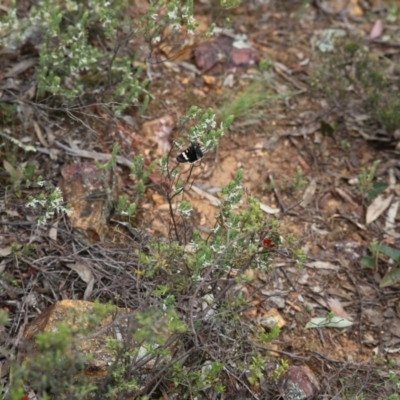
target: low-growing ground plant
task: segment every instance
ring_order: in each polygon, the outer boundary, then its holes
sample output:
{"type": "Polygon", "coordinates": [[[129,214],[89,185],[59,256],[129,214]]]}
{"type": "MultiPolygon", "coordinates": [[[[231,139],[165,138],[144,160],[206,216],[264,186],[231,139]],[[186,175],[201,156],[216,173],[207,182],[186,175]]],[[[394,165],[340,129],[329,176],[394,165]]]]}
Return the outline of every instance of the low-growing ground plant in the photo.
{"type": "Polygon", "coordinates": [[[261,78],[263,79],[258,79],[248,85],[232,99],[230,94],[227,95],[227,99],[222,106],[220,111],[221,119],[223,120],[232,115],[236,119],[246,117],[247,119],[256,118],[261,118],[265,113],[265,108],[269,105],[283,100],[289,96],[278,95],[274,93],[270,86],[267,78],[261,78]]]}
{"type": "Polygon", "coordinates": [[[304,179],[304,175],[303,171],[299,168],[297,168],[294,182],[292,185],[292,190],[297,191],[301,190],[307,185],[307,181],[304,179]]]}
{"type": "Polygon", "coordinates": [[[370,118],[367,122],[371,126],[381,126],[387,134],[392,135],[400,126],[399,102],[397,94],[399,88],[398,73],[398,67],[389,58],[372,56],[368,48],[355,38],[343,38],[335,41],[334,50],[325,54],[310,78],[310,84],[316,94],[324,96],[337,111],[344,113],[367,113],[370,118]]]}
{"type": "Polygon", "coordinates": [[[385,190],[388,186],[388,184],[383,182],[374,182],[375,177],[377,169],[380,163],[380,160],[376,160],[369,169],[362,169],[358,176],[358,187],[362,195],[366,199],[372,199],[385,190]]]}
{"type": "Polygon", "coordinates": [[[369,248],[371,255],[363,256],[361,259],[361,263],[364,267],[368,268],[373,269],[379,268],[379,261],[383,260],[385,261],[384,265],[389,267],[384,269],[384,275],[380,283],[380,288],[391,286],[397,284],[400,280],[400,251],[394,247],[374,241],[370,243],[369,248]],[[387,263],[387,259],[391,261],[387,263]]]}
{"type": "Polygon", "coordinates": [[[40,399],[57,398],[69,398],[76,399],[85,397],[96,390],[96,386],[89,382],[82,373],[86,363],[90,360],[90,355],[77,350],[81,341],[97,326],[101,319],[112,313],[115,307],[107,305],[95,304],[94,311],[91,315],[76,315],[70,319],[58,324],[56,330],[36,333],[34,343],[26,344],[21,346],[18,358],[12,357],[11,376],[9,387],[4,398],[12,400],[21,400],[32,390],[40,399]]]}

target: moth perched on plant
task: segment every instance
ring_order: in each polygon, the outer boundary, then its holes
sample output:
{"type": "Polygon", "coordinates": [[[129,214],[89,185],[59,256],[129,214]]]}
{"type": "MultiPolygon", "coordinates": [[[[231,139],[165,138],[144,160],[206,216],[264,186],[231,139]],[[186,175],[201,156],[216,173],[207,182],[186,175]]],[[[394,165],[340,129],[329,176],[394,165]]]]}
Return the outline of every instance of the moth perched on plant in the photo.
{"type": "Polygon", "coordinates": [[[192,143],[187,149],[176,157],[177,162],[179,163],[183,163],[188,162],[192,164],[199,160],[203,157],[203,153],[198,143],[192,143]]]}

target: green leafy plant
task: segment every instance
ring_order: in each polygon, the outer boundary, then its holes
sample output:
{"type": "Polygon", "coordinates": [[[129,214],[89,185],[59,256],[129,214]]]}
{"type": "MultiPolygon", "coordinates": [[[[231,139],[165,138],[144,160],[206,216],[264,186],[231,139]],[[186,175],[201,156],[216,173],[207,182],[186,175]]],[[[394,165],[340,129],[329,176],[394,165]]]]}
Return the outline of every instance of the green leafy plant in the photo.
{"type": "Polygon", "coordinates": [[[398,374],[394,371],[390,371],[389,375],[389,379],[390,383],[392,383],[397,391],[400,392],[400,378],[398,374]]]}
{"type": "Polygon", "coordinates": [[[28,201],[25,207],[36,209],[40,209],[40,214],[37,218],[37,224],[41,226],[45,225],[48,221],[51,218],[57,213],[64,213],[68,214],[70,210],[68,206],[64,206],[64,202],[61,189],[43,181],[39,180],[36,184],[38,187],[42,187],[44,189],[39,195],[35,196],[28,196],[28,201]]]}
{"type": "Polygon", "coordinates": [[[264,58],[259,61],[258,67],[261,72],[272,69],[273,65],[273,62],[271,60],[264,58]]]}
{"type": "Polygon", "coordinates": [[[343,150],[350,150],[351,146],[352,145],[348,142],[350,141],[345,140],[341,140],[339,143],[339,147],[343,150]]]}
{"type": "MultiPolygon", "coordinates": [[[[233,292],[234,285],[245,285],[249,279],[245,272],[247,268],[267,271],[273,257],[273,249],[281,243],[278,220],[267,219],[254,198],[245,195],[242,187],[243,171],[239,170],[234,179],[221,189],[219,212],[212,231],[205,237],[195,230],[186,243],[181,236],[166,243],[148,242],[147,247],[152,250],[146,254],[137,252],[141,266],[137,276],[157,282],[159,276],[164,278],[154,288],[152,295],[164,308],[180,306],[184,298],[190,299],[190,304],[202,303],[201,312],[191,311],[186,330],[178,335],[174,347],[180,349],[169,361],[165,359],[168,371],[160,381],[174,383],[170,392],[184,398],[190,398],[208,390],[218,393],[226,392],[227,371],[231,374],[239,374],[238,367],[251,369],[248,380],[251,385],[257,386],[263,374],[263,365],[265,358],[248,339],[238,341],[234,338],[242,331],[246,339],[250,334],[250,328],[244,326],[239,316],[242,309],[248,306],[244,296],[233,292]],[[221,353],[217,348],[206,350],[196,344],[204,336],[217,338],[218,345],[226,350],[221,353]],[[189,340],[190,344],[190,363],[180,361],[189,340]],[[218,281],[225,287],[219,296],[213,288],[218,281]],[[232,273],[235,278],[222,283],[232,273]],[[220,328],[225,333],[220,337],[220,328]]],[[[180,174],[176,166],[172,168],[168,158],[164,157],[159,165],[166,180],[175,183],[164,187],[164,194],[171,205],[169,213],[177,226],[180,219],[188,220],[193,208],[188,200],[175,198],[191,189],[191,176],[194,166],[190,167],[184,180],[180,181],[180,174]],[[174,200],[178,206],[171,207],[174,200]]],[[[216,129],[215,116],[211,109],[205,112],[193,107],[182,121],[192,124],[188,130],[189,142],[200,142],[205,152],[212,149],[218,142],[229,122],[225,121],[216,129]]],[[[279,336],[279,327],[273,327],[268,334],[253,333],[265,343],[279,336]]],[[[151,355],[159,359],[159,351],[166,350],[160,342],[158,347],[152,348],[151,355]]],[[[153,314],[142,326],[154,326],[156,319],[153,314]]],[[[143,335],[136,340],[146,342],[149,335],[144,328],[143,335]]],[[[125,374],[122,369],[119,374],[125,374]]]]}
{"type": "Polygon", "coordinates": [[[271,375],[271,376],[275,381],[279,379],[287,370],[289,366],[289,362],[288,361],[284,359],[280,359],[279,363],[277,367],[273,372],[271,375]]]}
{"type": "Polygon", "coordinates": [[[143,195],[145,191],[147,182],[152,172],[157,164],[156,160],[151,163],[147,167],[145,164],[143,155],[138,155],[132,160],[133,164],[132,163],[130,175],[135,182],[135,194],[134,199],[130,199],[126,196],[119,196],[118,201],[116,208],[116,212],[120,214],[129,218],[133,217],[137,208],[137,205],[140,199],[143,195]]]}
{"type": "Polygon", "coordinates": [[[275,326],[271,327],[270,331],[265,335],[264,339],[268,342],[270,342],[278,338],[280,334],[281,331],[278,325],[273,325],[275,326]]]}
{"type": "Polygon", "coordinates": [[[222,8],[226,8],[227,9],[231,8],[235,8],[239,6],[240,2],[240,0],[220,0],[219,3],[222,8]]]}
{"type": "Polygon", "coordinates": [[[0,331],[9,321],[8,313],[2,310],[0,310],[0,331]]]}
{"type": "Polygon", "coordinates": [[[35,173],[35,169],[34,165],[29,163],[23,162],[18,165],[14,166],[8,161],[4,160],[3,163],[4,168],[8,173],[10,177],[12,188],[15,193],[20,194],[21,186],[25,184],[29,187],[34,179],[35,173]]]}
{"type": "Polygon", "coordinates": [[[382,190],[382,186],[380,184],[378,187],[373,184],[373,182],[376,172],[377,168],[380,164],[380,160],[376,160],[370,168],[369,171],[363,168],[360,172],[358,176],[358,188],[365,198],[370,198],[376,195],[379,191],[377,193],[377,189],[382,190]]]}
{"type": "Polygon", "coordinates": [[[303,189],[307,184],[307,182],[304,178],[304,176],[303,171],[299,168],[297,168],[295,178],[294,184],[293,182],[292,187],[295,192],[296,191],[303,189]]]}
{"type": "Polygon", "coordinates": [[[83,398],[96,390],[96,386],[87,381],[82,373],[85,364],[90,358],[81,351],[77,350],[82,337],[88,335],[104,316],[110,314],[114,308],[106,305],[96,304],[92,314],[76,316],[74,321],[67,321],[57,324],[57,329],[53,331],[44,331],[36,334],[33,347],[25,355],[22,363],[13,365],[13,379],[10,391],[10,400],[19,400],[24,396],[27,385],[34,390],[37,395],[44,399],[56,396],[75,398],[83,398]]]}
{"type": "Polygon", "coordinates": [[[17,105],[15,104],[10,104],[0,103],[0,119],[1,125],[5,126],[11,124],[14,119],[17,109],[17,105]]]}
{"type": "Polygon", "coordinates": [[[259,382],[260,380],[264,375],[264,367],[265,361],[263,357],[257,356],[253,356],[252,358],[252,362],[249,367],[250,373],[248,377],[247,378],[251,384],[255,386],[259,386],[259,382]]]}
{"type": "MultiPolygon", "coordinates": [[[[181,120],[182,127],[189,124],[188,135],[188,139],[190,143],[201,143],[202,153],[206,153],[212,150],[217,146],[218,142],[233,121],[233,116],[229,116],[225,120],[221,121],[219,127],[217,127],[216,116],[213,110],[209,109],[203,112],[198,106],[192,106],[188,112],[181,120]]],[[[160,170],[167,182],[173,183],[170,188],[161,188],[166,198],[169,205],[172,224],[172,230],[179,243],[183,243],[186,239],[184,233],[179,232],[178,225],[177,214],[182,218],[183,222],[190,216],[192,208],[190,204],[184,201],[179,203],[176,214],[173,209],[173,202],[175,198],[183,193],[187,187],[191,185],[191,180],[193,169],[193,165],[185,181],[179,180],[179,170],[176,166],[171,169],[168,157],[166,156],[160,160],[160,170]]],[[[183,141],[181,140],[175,143],[180,150],[182,147],[183,141]]]]}
{"type": "MultiPolygon", "coordinates": [[[[230,97],[221,108],[220,113],[222,121],[231,115],[235,118],[240,118],[245,116],[249,119],[249,115],[257,115],[257,110],[263,108],[269,104],[276,102],[283,99],[282,95],[273,94],[272,90],[267,88],[267,83],[264,81],[255,81],[241,92],[233,99],[230,97]]],[[[266,68],[268,65],[262,62],[260,68],[266,68]]]]}
{"type": "Polygon", "coordinates": [[[123,341],[110,338],[107,341],[107,347],[115,353],[115,361],[110,365],[106,382],[102,385],[108,387],[107,392],[108,399],[115,396],[127,395],[140,391],[141,372],[147,368],[156,368],[160,369],[171,364],[171,355],[170,351],[166,345],[172,336],[181,334],[187,331],[187,326],[177,314],[174,307],[174,302],[167,302],[163,311],[149,309],[139,313],[135,313],[134,318],[137,325],[137,329],[126,336],[123,341]]]}
{"type": "Polygon", "coordinates": [[[394,1],[390,1],[389,4],[387,17],[386,18],[388,22],[394,22],[397,20],[399,13],[399,8],[398,4],[394,1]]]}
{"type": "Polygon", "coordinates": [[[375,268],[379,259],[384,256],[392,260],[396,264],[390,268],[383,277],[380,283],[380,287],[385,287],[393,285],[400,281],[400,251],[394,248],[374,241],[370,244],[369,248],[372,256],[363,256],[361,259],[361,264],[368,268],[375,268]]]}

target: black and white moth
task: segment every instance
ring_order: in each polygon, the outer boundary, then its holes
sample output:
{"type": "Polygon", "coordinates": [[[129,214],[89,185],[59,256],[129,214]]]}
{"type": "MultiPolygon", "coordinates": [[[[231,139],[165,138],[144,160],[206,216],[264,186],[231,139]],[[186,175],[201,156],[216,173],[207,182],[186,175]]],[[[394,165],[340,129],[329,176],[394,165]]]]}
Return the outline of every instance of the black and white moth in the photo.
{"type": "Polygon", "coordinates": [[[197,143],[192,143],[185,151],[178,155],[176,159],[178,163],[184,163],[186,162],[193,163],[199,160],[203,157],[203,153],[201,149],[197,143]]]}

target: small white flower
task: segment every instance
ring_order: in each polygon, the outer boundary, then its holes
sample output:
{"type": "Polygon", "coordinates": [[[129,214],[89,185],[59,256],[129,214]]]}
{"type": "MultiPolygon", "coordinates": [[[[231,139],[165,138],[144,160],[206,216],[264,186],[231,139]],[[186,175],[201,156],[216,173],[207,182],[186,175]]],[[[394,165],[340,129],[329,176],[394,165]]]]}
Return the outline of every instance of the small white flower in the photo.
{"type": "Polygon", "coordinates": [[[171,20],[175,20],[177,17],[176,10],[173,10],[168,12],[168,16],[171,20]]]}

